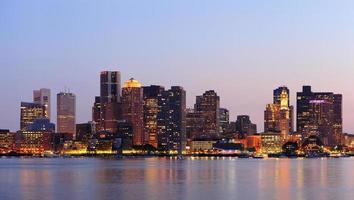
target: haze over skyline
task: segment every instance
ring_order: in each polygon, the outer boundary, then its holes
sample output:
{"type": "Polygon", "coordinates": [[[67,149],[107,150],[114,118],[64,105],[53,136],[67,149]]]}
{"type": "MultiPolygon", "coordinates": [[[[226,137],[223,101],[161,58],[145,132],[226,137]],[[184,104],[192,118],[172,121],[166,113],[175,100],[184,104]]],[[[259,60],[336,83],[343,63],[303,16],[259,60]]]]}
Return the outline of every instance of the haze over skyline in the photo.
{"type": "Polygon", "coordinates": [[[296,92],[300,92],[303,85],[311,85],[314,91],[329,91],[343,94],[344,124],[344,131],[354,133],[354,92],[352,88],[354,84],[353,74],[354,60],[354,1],[307,1],[303,0],[294,2],[266,1],[141,1],[64,1],[52,2],[39,1],[0,1],[0,50],[1,82],[0,87],[3,94],[0,106],[0,128],[9,128],[14,131],[19,129],[20,101],[32,101],[32,90],[49,87],[52,91],[52,119],[56,119],[56,93],[63,91],[66,85],[77,97],[77,123],[91,121],[91,109],[95,96],[99,94],[99,72],[106,70],[119,70],[122,74],[122,83],[132,77],[138,80],[144,85],[161,85],[167,88],[172,85],[182,85],[187,92],[187,106],[192,107],[195,102],[195,96],[203,93],[207,90],[215,90],[221,98],[221,106],[230,110],[232,122],[236,120],[236,115],[247,114],[258,126],[258,131],[263,131],[263,114],[265,105],[272,102],[273,89],[285,84],[290,90],[291,104],[296,106],[296,92]]]}

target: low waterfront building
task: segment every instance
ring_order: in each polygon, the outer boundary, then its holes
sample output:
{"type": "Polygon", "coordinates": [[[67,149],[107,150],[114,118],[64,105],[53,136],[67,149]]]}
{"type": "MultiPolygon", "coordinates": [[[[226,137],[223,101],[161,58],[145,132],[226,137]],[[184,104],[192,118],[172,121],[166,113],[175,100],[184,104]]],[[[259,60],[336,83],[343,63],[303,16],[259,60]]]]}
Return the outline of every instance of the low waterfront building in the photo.
{"type": "Polygon", "coordinates": [[[259,134],[261,138],[261,150],[259,150],[263,153],[268,153],[266,154],[273,153],[277,153],[282,152],[282,141],[280,133],[276,132],[265,132],[259,134]]]}
{"type": "Polygon", "coordinates": [[[48,120],[50,119],[44,118],[38,118],[31,124],[26,127],[22,130],[17,132],[16,137],[16,142],[15,146],[16,152],[23,154],[28,154],[43,155],[45,151],[53,151],[53,138],[55,130],[55,125],[48,120]]]}
{"type": "Polygon", "coordinates": [[[210,140],[194,140],[192,141],[191,142],[190,147],[190,151],[193,152],[199,152],[208,151],[213,149],[213,145],[218,141],[210,140]]]}
{"type": "Polygon", "coordinates": [[[260,152],[262,143],[261,140],[261,136],[259,135],[249,135],[251,136],[247,136],[246,141],[246,145],[247,149],[253,149],[257,152],[260,152]]]}
{"type": "Polygon", "coordinates": [[[240,143],[230,143],[218,142],[213,145],[213,149],[219,153],[220,154],[237,154],[242,152],[243,150],[244,152],[244,145],[240,143]]]}

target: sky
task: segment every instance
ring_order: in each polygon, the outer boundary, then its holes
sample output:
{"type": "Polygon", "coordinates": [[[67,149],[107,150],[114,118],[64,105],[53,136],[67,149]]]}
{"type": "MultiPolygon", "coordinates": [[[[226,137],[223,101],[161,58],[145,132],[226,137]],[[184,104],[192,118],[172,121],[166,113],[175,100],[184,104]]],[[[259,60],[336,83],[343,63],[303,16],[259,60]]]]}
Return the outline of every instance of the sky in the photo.
{"type": "Polygon", "coordinates": [[[6,128],[15,131],[19,129],[20,101],[32,101],[32,90],[42,88],[50,88],[52,92],[52,117],[55,123],[56,103],[56,94],[68,87],[77,97],[77,123],[91,121],[91,109],[95,96],[99,94],[99,72],[106,70],[121,70],[123,81],[133,77],[145,85],[158,84],[167,88],[173,85],[183,86],[187,92],[187,104],[191,108],[195,101],[195,96],[213,88],[221,98],[221,106],[229,109],[233,122],[240,113],[250,115],[253,122],[257,123],[259,132],[263,130],[263,114],[266,104],[272,102],[272,90],[284,84],[290,89],[291,104],[296,105],[296,92],[300,92],[303,85],[311,85],[314,91],[330,91],[343,94],[344,124],[344,131],[354,134],[354,1],[350,0],[299,0],[293,1],[265,0],[168,0],[107,0],[103,1],[77,0],[45,1],[4,0],[0,2],[0,90],[2,94],[0,102],[0,128],[6,128]]]}

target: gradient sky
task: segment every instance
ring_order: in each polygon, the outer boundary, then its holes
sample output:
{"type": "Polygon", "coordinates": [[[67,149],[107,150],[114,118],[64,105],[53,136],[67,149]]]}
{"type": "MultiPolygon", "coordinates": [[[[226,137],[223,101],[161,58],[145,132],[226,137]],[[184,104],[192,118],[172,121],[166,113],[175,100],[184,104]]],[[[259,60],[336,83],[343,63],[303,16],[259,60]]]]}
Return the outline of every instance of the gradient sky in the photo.
{"type": "Polygon", "coordinates": [[[263,112],[266,104],[272,102],[272,90],[281,85],[287,85],[291,92],[291,103],[295,105],[296,94],[304,84],[312,85],[314,91],[332,91],[344,94],[344,130],[354,134],[354,1],[312,0],[281,1],[209,0],[163,0],[91,1],[85,0],[35,1],[1,0],[0,6],[0,90],[2,94],[0,104],[0,128],[19,129],[20,101],[32,101],[32,90],[43,87],[52,88],[52,118],[55,119],[56,94],[68,86],[77,96],[77,123],[91,120],[91,108],[95,95],[99,95],[99,72],[103,70],[118,70],[122,72],[122,81],[134,77],[145,85],[158,84],[168,87],[172,85],[182,85],[187,91],[187,101],[189,106],[193,105],[196,95],[202,94],[205,90],[214,89],[221,97],[221,106],[229,109],[233,120],[240,114],[249,114],[252,120],[257,123],[259,132],[263,130],[263,112]]]}

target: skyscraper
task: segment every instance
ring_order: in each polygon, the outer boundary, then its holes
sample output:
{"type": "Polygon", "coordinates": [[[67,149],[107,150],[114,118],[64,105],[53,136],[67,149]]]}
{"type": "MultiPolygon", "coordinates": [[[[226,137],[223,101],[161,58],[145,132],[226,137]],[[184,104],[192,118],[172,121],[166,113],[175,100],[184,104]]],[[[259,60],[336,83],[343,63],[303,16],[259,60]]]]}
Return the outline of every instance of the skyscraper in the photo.
{"type": "Polygon", "coordinates": [[[312,92],[311,86],[303,86],[303,91],[297,93],[297,131],[302,134],[304,138],[314,135],[320,138],[325,145],[332,146],[336,145],[341,142],[340,140],[342,133],[342,95],[329,92],[312,92]]]}
{"type": "Polygon", "coordinates": [[[160,111],[159,104],[159,98],[162,94],[164,91],[164,87],[160,86],[152,85],[153,86],[149,86],[143,87],[144,107],[143,106],[144,114],[144,130],[145,138],[148,140],[145,142],[157,148],[158,143],[157,132],[157,118],[160,111]]]}
{"type": "Polygon", "coordinates": [[[265,132],[279,132],[282,140],[286,140],[288,138],[289,134],[293,132],[293,108],[290,104],[290,92],[288,88],[284,86],[281,86],[273,91],[273,104],[267,104],[264,114],[264,126],[265,132]]]}
{"type": "Polygon", "coordinates": [[[177,86],[173,86],[170,90],[165,91],[160,95],[159,102],[160,111],[158,115],[158,148],[161,150],[168,151],[172,150],[181,152],[185,150],[186,142],[186,94],[185,90],[181,87],[177,86]]]}
{"type": "Polygon", "coordinates": [[[97,131],[104,130],[109,131],[113,133],[117,131],[118,122],[120,118],[121,108],[120,102],[121,94],[121,75],[119,71],[102,71],[100,75],[100,96],[95,98],[94,105],[92,109],[92,119],[96,124],[97,131]]]}
{"type": "Polygon", "coordinates": [[[102,130],[103,128],[103,126],[101,122],[102,109],[101,108],[101,100],[100,96],[96,96],[95,99],[94,106],[93,104],[92,111],[92,120],[95,124],[96,131],[102,130]]]}
{"type": "Polygon", "coordinates": [[[21,102],[20,121],[20,129],[22,130],[33,123],[36,119],[46,117],[45,113],[46,109],[47,108],[43,105],[38,103],[33,103],[21,102]]]}
{"type": "Polygon", "coordinates": [[[229,127],[229,110],[228,110],[225,108],[221,108],[219,109],[219,113],[220,129],[220,133],[225,134],[227,131],[229,127]]]}
{"type": "Polygon", "coordinates": [[[76,99],[75,95],[71,93],[62,92],[57,94],[57,132],[62,133],[70,134],[72,136],[71,137],[75,138],[76,130],[76,99]]]}
{"type": "Polygon", "coordinates": [[[102,71],[100,77],[100,94],[101,102],[102,104],[116,102],[120,102],[121,90],[121,75],[119,71],[102,71]]]}
{"type": "Polygon", "coordinates": [[[50,89],[42,88],[43,89],[35,90],[33,92],[33,101],[34,103],[43,105],[45,108],[44,113],[44,117],[48,118],[50,121],[51,117],[51,94],[50,89]]]}
{"type": "Polygon", "coordinates": [[[133,144],[136,145],[141,145],[145,144],[146,139],[145,138],[143,128],[143,107],[144,103],[143,96],[143,89],[141,83],[140,83],[136,80],[132,78],[131,79],[125,82],[122,91],[121,104],[122,102],[122,118],[128,122],[132,123],[133,131],[133,144]]]}
{"type": "Polygon", "coordinates": [[[218,136],[220,132],[220,121],[219,117],[220,117],[219,113],[220,105],[220,98],[215,91],[211,90],[210,91],[206,91],[203,95],[199,96],[196,97],[196,102],[194,107],[195,111],[200,112],[203,116],[205,121],[204,125],[203,130],[204,135],[213,135],[218,136]]]}
{"type": "Polygon", "coordinates": [[[186,131],[187,139],[193,140],[194,139],[209,139],[208,136],[204,135],[203,133],[204,123],[205,121],[203,116],[201,113],[201,112],[196,111],[193,109],[187,109],[186,114],[186,131]]]}

